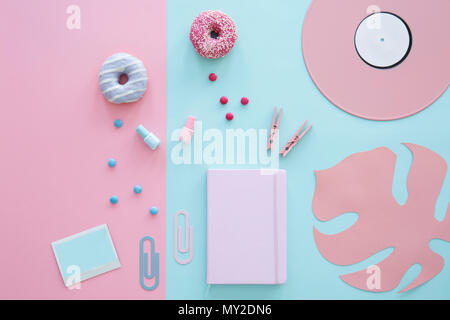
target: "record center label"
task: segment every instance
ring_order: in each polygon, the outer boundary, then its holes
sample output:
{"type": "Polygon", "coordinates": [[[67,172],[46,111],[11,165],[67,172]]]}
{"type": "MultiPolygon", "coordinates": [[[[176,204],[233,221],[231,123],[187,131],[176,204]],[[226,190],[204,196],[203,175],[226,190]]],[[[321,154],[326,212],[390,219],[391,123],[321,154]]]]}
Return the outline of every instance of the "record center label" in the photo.
{"type": "Polygon", "coordinates": [[[404,21],[398,16],[394,14],[386,12],[379,12],[367,16],[359,25],[356,31],[354,39],[356,51],[362,60],[371,66],[377,68],[390,68],[399,64],[405,60],[408,55],[411,48],[412,40],[410,29],[404,21]]]}

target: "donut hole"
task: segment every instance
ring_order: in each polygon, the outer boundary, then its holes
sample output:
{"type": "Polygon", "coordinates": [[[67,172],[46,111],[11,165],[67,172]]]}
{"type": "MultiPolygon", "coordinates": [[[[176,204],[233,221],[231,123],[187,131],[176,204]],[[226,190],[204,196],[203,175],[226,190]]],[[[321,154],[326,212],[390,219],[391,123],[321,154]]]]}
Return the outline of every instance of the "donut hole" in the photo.
{"type": "Polygon", "coordinates": [[[213,30],[210,32],[210,34],[211,38],[216,39],[219,37],[219,33],[217,31],[213,30]]]}
{"type": "Polygon", "coordinates": [[[119,84],[123,85],[127,83],[128,82],[128,78],[127,74],[124,73],[120,75],[119,78],[119,84]]]}

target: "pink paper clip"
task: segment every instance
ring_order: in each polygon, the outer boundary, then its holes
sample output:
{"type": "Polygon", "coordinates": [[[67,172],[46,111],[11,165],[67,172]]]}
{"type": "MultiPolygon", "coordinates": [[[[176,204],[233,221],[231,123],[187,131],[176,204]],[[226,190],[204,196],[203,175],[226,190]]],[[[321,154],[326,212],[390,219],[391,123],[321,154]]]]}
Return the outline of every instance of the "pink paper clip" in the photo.
{"type": "Polygon", "coordinates": [[[306,120],[300,128],[299,128],[295,134],[283,148],[281,149],[280,154],[282,154],[284,158],[291,150],[302,138],[312,127],[312,125],[311,125],[306,129],[302,132],[301,132],[305,125],[306,125],[307,121],[306,120]]]}
{"type": "Polygon", "coordinates": [[[282,108],[280,108],[280,111],[277,118],[277,107],[275,107],[273,117],[270,134],[267,146],[267,150],[272,149],[276,136],[278,133],[279,128],[279,124],[282,112],[282,108]]]}
{"type": "Polygon", "coordinates": [[[194,127],[196,118],[192,116],[189,116],[184,127],[182,129],[180,135],[180,141],[181,141],[188,144],[190,143],[194,130],[194,127]]]}

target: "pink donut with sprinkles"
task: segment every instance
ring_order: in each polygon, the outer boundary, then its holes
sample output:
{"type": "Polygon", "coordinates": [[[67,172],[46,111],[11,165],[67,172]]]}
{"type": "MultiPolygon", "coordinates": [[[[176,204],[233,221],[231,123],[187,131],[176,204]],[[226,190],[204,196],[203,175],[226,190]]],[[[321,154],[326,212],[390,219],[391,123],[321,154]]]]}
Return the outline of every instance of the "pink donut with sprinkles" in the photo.
{"type": "Polygon", "coordinates": [[[225,14],[219,11],[208,10],[199,14],[195,19],[191,27],[190,35],[190,39],[196,51],[203,57],[210,59],[216,59],[224,56],[230,52],[234,45],[237,38],[236,26],[231,18],[225,14]]]}

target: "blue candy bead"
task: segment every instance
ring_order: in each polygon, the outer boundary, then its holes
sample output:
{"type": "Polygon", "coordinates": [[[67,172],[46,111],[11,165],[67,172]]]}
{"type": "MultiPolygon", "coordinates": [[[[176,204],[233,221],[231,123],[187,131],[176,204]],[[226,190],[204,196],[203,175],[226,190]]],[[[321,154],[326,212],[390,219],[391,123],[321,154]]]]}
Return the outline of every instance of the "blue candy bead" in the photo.
{"type": "Polygon", "coordinates": [[[141,193],[142,189],[142,187],[138,185],[134,186],[134,192],[137,194],[141,193]]]}
{"type": "Polygon", "coordinates": [[[111,196],[110,200],[111,204],[115,204],[118,203],[118,199],[119,200],[117,196],[113,195],[114,196],[111,196]]]}
{"type": "Polygon", "coordinates": [[[112,168],[113,167],[115,167],[117,162],[115,159],[112,158],[108,160],[108,166],[112,168]]]}
{"type": "Polygon", "coordinates": [[[158,212],[158,208],[153,206],[153,207],[150,208],[150,212],[152,215],[156,215],[158,212]]]}
{"type": "Polygon", "coordinates": [[[122,120],[118,119],[114,121],[114,126],[117,128],[121,128],[123,124],[122,120]]]}

